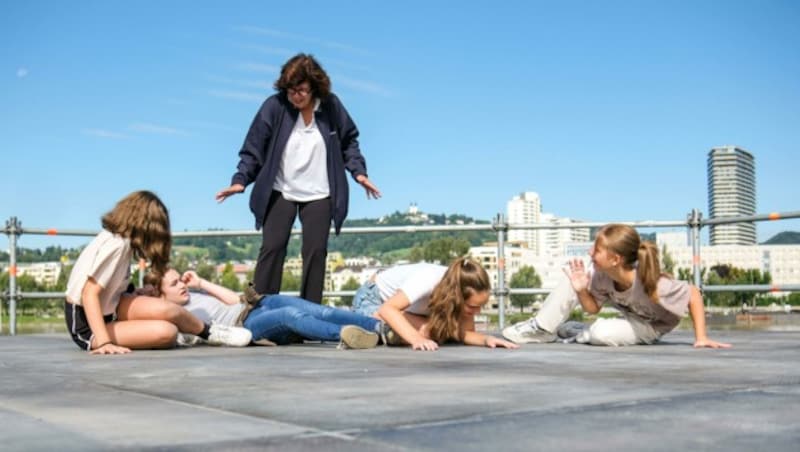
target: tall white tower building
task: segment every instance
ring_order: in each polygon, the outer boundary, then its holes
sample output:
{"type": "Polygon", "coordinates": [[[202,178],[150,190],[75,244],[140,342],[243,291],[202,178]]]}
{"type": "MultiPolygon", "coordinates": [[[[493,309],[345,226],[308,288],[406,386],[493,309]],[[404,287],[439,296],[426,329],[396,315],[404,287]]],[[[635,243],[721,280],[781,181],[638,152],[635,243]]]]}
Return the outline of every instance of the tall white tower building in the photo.
{"type": "MultiPolygon", "coordinates": [[[[755,166],[753,154],[741,148],[732,146],[713,147],[709,153],[707,161],[709,212],[710,218],[755,215],[756,209],[755,166]]],[[[752,245],[756,243],[756,227],[754,223],[731,224],[710,226],[710,242],[712,246],[719,245],[752,245]]]]}
{"type": "MultiPolygon", "coordinates": [[[[539,223],[541,220],[541,203],[539,195],[534,192],[525,192],[513,197],[507,204],[507,218],[509,223],[518,224],[528,224],[539,223]]],[[[520,242],[530,249],[534,250],[538,255],[538,237],[539,233],[535,230],[510,230],[508,237],[510,242],[520,242]]]]}

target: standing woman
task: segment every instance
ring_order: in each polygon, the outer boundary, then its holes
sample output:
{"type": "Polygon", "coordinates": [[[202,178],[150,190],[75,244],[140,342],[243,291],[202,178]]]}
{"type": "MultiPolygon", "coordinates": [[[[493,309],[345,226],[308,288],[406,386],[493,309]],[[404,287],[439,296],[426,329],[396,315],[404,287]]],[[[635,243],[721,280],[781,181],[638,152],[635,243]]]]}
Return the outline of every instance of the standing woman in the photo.
{"type": "Polygon", "coordinates": [[[302,251],[303,267],[300,297],[320,304],[322,297],[329,232],[331,219],[338,235],[347,214],[349,196],[345,168],[366,191],[367,198],[380,198],[380,191],[367,177],[365,160],[359,149],[357,128],[339,99],[331,91],[331,83],[327,74],[312,56],[301,53],[287,60],[274,87],[278,92],[265,101],[253,120],[239,155],[240,160],[230,186],[215,194],[219,203],[231,195],[244,192],[246,186],[255,183],[250,200],[250,208],[255,217],[257,229],[262,227],[262,243],[254,275],[255,291],[261,294],[274,294],[280,291],[283,266],[292,226],[298,213],[302,224],[302,251]]]}

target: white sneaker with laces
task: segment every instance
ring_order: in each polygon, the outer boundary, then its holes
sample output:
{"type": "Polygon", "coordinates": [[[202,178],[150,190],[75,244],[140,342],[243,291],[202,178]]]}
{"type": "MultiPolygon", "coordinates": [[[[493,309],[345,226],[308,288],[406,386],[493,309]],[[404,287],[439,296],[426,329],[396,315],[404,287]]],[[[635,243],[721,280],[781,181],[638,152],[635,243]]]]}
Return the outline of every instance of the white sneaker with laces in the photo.
{"type": "Polygon", "coordinates": [[[509,326],[502,331],[502,335],[507,339],[517,344],[534,343],[549,343],[555,341],[556,335],[540,328],[534,318],[509,326]]]}
{"type": "Polygon", "coordinates": [[[252,333],[248,330],[244,328],[224,325],[215,323],[210,326],[209,335],[207,341],[209,345],[223,345],[235,347],[246,347],[251,341],[252,337],[252,333]]]}

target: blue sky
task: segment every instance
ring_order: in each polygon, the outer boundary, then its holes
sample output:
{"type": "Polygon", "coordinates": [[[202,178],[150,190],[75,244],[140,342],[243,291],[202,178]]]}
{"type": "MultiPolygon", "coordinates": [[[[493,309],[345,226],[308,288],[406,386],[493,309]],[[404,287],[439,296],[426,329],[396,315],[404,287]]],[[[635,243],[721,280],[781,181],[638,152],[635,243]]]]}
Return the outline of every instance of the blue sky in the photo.
{"type": "MultiPolygon", "coordinates": [[[[384,193],[383,199],[367,201],[363,191],[352,185],[350,218],[376,217],[417,203],[424,212],[466,214],[486,220],[505,210],[507,200],[521,191],[538,191],[546,212],[592,221],[683,219],[693,207],[707,213],[706,156],[712,146],[734,144],[750,150],[756,159],[758,213],[799,210],[800,186],[796,181],[800,152],[800,2],[790,1],[458,1],[220,2],[156,1],[3,2],[0,8],[0,144],[2,159],[0,221],[15,216],[31,228],[99,228],[99,217],[129,191],[154,189],[170,207],[174,230],[251,229],[248,192],[217,205],[213,195],[229,183],[247,127],[286,59],[298,51],[314,53],[332,77],[333,87],[359,126],[370,177],[384,193]]],[[[783,229],[800,230],[800,222],[759,223],[761,241],[783,229]]],[[[22,236],[20,247],[75,242],[65,239],[22,236]]]]}

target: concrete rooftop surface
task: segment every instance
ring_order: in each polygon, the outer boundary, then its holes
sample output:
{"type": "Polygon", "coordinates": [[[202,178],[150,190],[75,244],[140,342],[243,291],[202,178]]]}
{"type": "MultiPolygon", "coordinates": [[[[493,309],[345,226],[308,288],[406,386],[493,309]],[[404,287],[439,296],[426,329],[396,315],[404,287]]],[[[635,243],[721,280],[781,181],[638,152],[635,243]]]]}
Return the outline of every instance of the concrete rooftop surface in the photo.
{"type": "Polygon", "coordinates": [[[450,345],[436,352],[414,352],[407,348],[380,348],[369,350],[337,350],[334,344],[310,344],[275,347],[222,348],[205,346],[163,351],[136,351],[126,356],[91,356],[79,350],[66,335],[29,335],[0,338],[0,450],[196,450],[365,451],[384,450],[523,451],[537,450],[602,451],[639,450],[800,451],[800,331],[711,331],[712,338],[735,344],[728,350],[693,349],[690,331],[669,333],[659,345],[614,348],[567,344],[526,345],[514,351],[450,345]]]}

